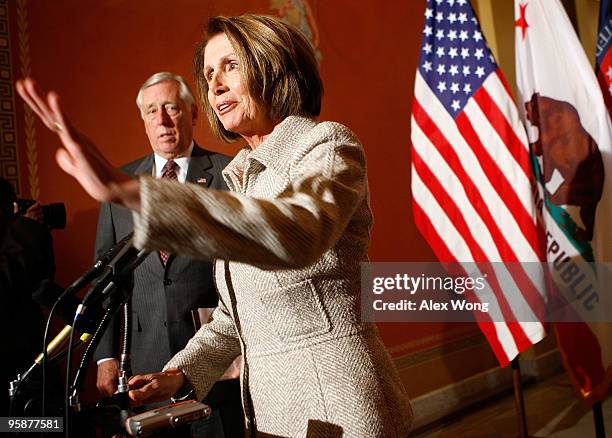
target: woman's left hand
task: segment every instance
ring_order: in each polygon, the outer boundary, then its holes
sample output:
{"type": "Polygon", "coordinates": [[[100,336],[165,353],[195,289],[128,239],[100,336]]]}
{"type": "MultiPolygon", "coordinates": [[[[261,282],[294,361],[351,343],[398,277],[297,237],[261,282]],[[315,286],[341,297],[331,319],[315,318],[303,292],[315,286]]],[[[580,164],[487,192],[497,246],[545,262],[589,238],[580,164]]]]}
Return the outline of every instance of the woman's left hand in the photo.
{"type": "Polygon", "coordinates": [[[129,397],[133,405],[137,406],[170,399],[183,385],[186,379],[182,371],[175,368],[161,372],[144,375],[137,375],[132,377],[129,381],[130,390],[129,397]]]}

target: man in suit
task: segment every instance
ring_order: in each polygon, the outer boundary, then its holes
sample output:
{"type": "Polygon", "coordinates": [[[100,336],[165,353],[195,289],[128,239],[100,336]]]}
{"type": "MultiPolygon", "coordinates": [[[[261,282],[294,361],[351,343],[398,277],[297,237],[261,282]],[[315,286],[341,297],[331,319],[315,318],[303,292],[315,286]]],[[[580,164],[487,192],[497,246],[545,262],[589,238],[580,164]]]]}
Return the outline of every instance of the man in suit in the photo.
{"type": "MultiPolygon", "coordinates": [[[[159,371],[172,356],[182,349],[195,332],[192,311],[216,307],[218,300],[213,281],[211,262],[161,252],[152,254],[134,271],[134,285],[132,299],[132,329],[131,364],[133,373],[142,374],[159,371]]],[[[193,94],[182,77],[166,72],[153,74],[142,86],[136,99],[153,153],[127,164],[122,170],[131,175],[149,175],[197,184],[214,189],[226,189],[221,172],[231,158],[199,148],[193,141],[193,130],[198,114],[193,94]]],[[[238,378],[235,374],[232,379],[219,380],[204,401],[213,408],[213,416],[202,426],[207,436],[242,436],[242,413],[238,378]]],[[[102,395],[109,396],[116,390],[119,373],[119,317],[115,319],[95,352],[98,365],[97,386],[102,395]]],[[[111,204],[101,204],[96,239],[96,258],[133,230],[132,214],[127,209],[111,204]]]]}

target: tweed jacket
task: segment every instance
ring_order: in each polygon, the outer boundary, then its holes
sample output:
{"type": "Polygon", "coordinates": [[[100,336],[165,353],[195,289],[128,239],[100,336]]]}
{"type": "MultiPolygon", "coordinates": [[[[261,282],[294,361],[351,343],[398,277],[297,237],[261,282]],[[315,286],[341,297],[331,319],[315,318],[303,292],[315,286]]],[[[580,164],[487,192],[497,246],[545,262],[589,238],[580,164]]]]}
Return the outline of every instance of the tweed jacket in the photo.
{"type": "Polygon", "coordinates": [[[208,190],[188,184],[171,185],[149,178],[141,179],[141,213],[135,213],[135,243],[139,247],[180,252],[195,257],[216,259],[215,278],[221,302],[213,315],[213,322],[201,328],[183,350],[175,355],[165,367],[180,367],[201,398],[238,353],[245,354],[241,378],[247,427],[253,436],[388,437],[407,436],[412,416],[409,402],[394,366],[373,325],[360,321],[360,263],[366,261],[372,217],[369,205],[364,150],[354,134],[341,124],[291,116],[280,123],[266,140],[254,150],[243,149],[223,172],[230,192],[208,190]]]}

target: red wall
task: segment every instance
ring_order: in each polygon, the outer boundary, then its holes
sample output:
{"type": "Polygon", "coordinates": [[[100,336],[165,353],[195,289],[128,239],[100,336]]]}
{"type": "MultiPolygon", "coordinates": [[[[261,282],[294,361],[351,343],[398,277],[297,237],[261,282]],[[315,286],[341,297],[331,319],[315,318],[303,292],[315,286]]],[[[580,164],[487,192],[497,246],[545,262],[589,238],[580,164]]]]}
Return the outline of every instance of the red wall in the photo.
{"type": "MultiPolygon", "coordinates": [[[[61,1],[32,1],[26,4],[27,28],[24,33],[24,19],[17,16],[15,2],[11,11],[14,73],[18,78],[25,51],[30,54],[32,75],[44,88],[57,90],[73,123],[100,147],[113,164],[122,165],[148,152],[149,147],[134,99],[142,82],[154,72],[167,70],[179,73],[193,83],[191,68],[192,56],[207,17],[218,14],[233,15],[247,12],[279,14],[271,5],[284,2],[260,0],[207,1],[201,0],[110,0],[90,2],[67,0],[61,1]],[[29,47],[18,46],[19,32],[29,38],[29,47]]],[[[421,35],[424,0],[396,2],[373,0],[309,0],[319,35],[319,49],[322,55],[321,68],[326,90],[321,119],[340,121],[352,128],[365,144],[375,222],[370,256],[373,261],[413,261],[436,260],[414,226],[410,203],[410,106],[421,35]]],[[[37,121],[35,126],[38,155],[38,174],[41,201],[46,202],[64,201],[69,209],[67,230],[54,232],[59,282],[68,283],[91,264],[98,206],[71,177],[61,172],[53,158],[59,141],[37,121]]],[[[439,325],[387,324],[380,327],[386,342],[400,355],[425,346],[414,347],[415,340],[428,336],[442,340],[459,336],[460,330],[439,325]]],[[[202,122],[196,131],[196,139],[204,147],[233,154],[240,146],[227,146],[212,139],[202,122]]],[[[21,151],[21,191],[28,193],[28,168],[25,152],[21,151]]],[[[25,140],[22,105],[18,103],[18,117],[22,146],[25,140]]]]}

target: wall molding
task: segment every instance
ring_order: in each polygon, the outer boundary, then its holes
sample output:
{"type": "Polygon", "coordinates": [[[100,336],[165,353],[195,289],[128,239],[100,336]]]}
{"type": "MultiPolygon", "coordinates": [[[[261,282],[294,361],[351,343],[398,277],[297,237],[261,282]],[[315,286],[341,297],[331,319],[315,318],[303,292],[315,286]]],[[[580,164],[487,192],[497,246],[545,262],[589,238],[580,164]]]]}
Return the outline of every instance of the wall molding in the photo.
{"type": "Polygon", "coordinates": [[[466,337],[479,337],[482,343],[486,341],[481,332],[472,326],[455,329],[453,329],[453,336],[455,340],[448,340],[448,336],[441,332],[436,333],[426,336],[421,337],[396,345],[387,348],[390,353],[395,356],[400,355],[403,357],[412,357],[423,351],[435,351],[439,350],[443,347],[446,349],[449,345],[453,345],[456,341],[463,342],[466,337]],[[432,348],[430,347],[432,344],[440,346],[432,348]]]}
{"type": "Polygon", "coordinates": [[[402,369],[422,363],[461,350],[486,343],[484,336],[480,333],[473,335],[451,341],[432,348],[405,355],[395,359],[395,363],[398,369],[402,369]]]}
{"type": "Polygon", "coordinates": [[[19,157],[17,139],[17,129],[15,107],[15,100],[13,83],[12,58],[9,18],[9,4],[8,0],[0,0],[0,176],[11,182],[18,192],[20,180],[19,157]]]}
{"type": "MultiPolygon", "coordinates": [[[[38,172],[38,159],[35,124],[35,117],[32,110],[24,103],[22,103],[24,107],[24,126],[29,188],[30,197],[34,199],[39,199],[40,192],[38,172]]],[[[30,52],[29,29],[29,24],[27,12],[27,0],[17,0],[17,19],[19,50],[20,72],[22,77],[31,76],[31,63],[30,52]]]]}
{"type": "MultiPolygon", "coordinates": [[[[446,386],[427,393],[412,399],[412,404],[414,415],[413,431],[417,434],[432,427],[447,417],[469,408],[479,402],[508,392],[512,387],[512,376],[510,367],[503,368],[495,367],[446,386]]],[[[559,350],[553,349],[535,357],[520,361],[521,365],[523,381],[529,383],[540,381],[557,373],[563,369],[559,350]]]]}

